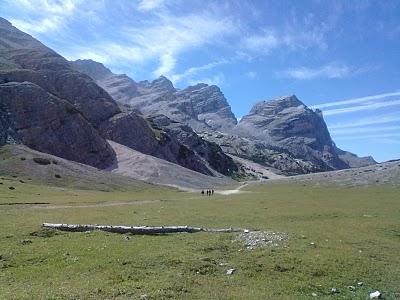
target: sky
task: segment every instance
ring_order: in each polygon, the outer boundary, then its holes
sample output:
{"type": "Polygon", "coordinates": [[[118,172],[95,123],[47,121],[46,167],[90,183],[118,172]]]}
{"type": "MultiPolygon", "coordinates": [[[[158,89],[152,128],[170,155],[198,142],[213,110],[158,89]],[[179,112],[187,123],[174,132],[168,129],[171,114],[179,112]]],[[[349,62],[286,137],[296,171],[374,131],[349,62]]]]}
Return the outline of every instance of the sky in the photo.
{"type": "Polygon", "coordinates": [[[154,79],[161,75],[167,76],[178,89],[201,82],[219,85],[237,118],[245,116],[256,102],[281,96],[294,94],[308,106],[322,110],[333,140],[341,148],[362,156],[371,155],[378,161],[400,158],[400,1],[336,0],[271,1],[216,0],[0,0],[0,15],[12,22],[14,26],[30,34],[68,59],[91,59],[101,62],[115,73],[124,73],[136,80],[154,79]]]}

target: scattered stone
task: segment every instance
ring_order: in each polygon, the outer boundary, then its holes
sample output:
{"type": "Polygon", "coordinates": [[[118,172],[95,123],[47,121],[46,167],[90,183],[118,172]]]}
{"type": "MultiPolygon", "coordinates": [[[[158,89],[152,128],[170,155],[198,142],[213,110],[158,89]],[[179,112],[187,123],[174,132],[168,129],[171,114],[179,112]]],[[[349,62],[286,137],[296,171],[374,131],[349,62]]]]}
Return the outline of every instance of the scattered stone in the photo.
{"type": "Polygon", "coordinates": [[[34,159],[33,157],[33,161],[37,163],[37,164],[44,165],[49,165],[51,163],[49,159],[39,157],[35,157],[34,159]]]}
{"type": "Polygon", "coordinates": [[[314,297],[317,297],[317,294],[315,293],[310,294],[314,297]]]}
{"type": "Polygon", "coordinates": [[[25,161],[27,159],[24,157],[20,157],[21,162],[22,161],[25,161]]]}
{"type": "Polygon", "coordinates": [[[236,271],[233,267],[232,269],[228,269],[226,272],[227,275],[234,275],[232,274],[236,271]]]}
{"type": "Polygon", "coordinates": [[[229,263],[225,263],[221,262],[220,264],[219,262],[219,266],[227,266],[228,264],[229,263]]]}
{"type": "Polygon", "coordinates": [[[355,286],[348,286],[349,290],[354,291],[356,289],[355,286]]]}
{"type": "Polygon", "coordinates": [[[280,233],[269,231],[249,231],[248,233],[244,232],[239,234],[236,240],[244,244],[247,249],[251,250],[258,247],[270,246],[278,246],[282,242],[288,240],[288,235],[285,233],[280,233]]]}
{"type": "Polygon", "coordinates": [[[129,239],[130,241],[130,237],[128,236],[124,236],[124,239],[128,241],[129,239]]]}
{"type": "Polygon", "coordinates": [[[369,296],[370,299],[376,299],[381,298],[382,294],[378,291],[377,291],[370,293],[369,296]]]}
{"type": "Polygon", "coordinates": [[[56,177],[54,178],[61,178],[61,175],[57,174],[53,175],[56,177]]]}
{"type": "Polygon", "coordinates": [[[358,287],[363,286],[363,282],[358,282],[357,285],[360,286],[358,287]]]}
{"type": "Polygon", "coordinates": [[[311,246],[315,246],[315,243],[313,242],[310,243],[311,246]]]}
{"type": "Polygon", "coordinates": [[[15,187],[11,186],[10,185],[9,190],[15,190],[15,187]]]}
{"type": "Polygon", "coordinates": [[[142,294],[140,297],[141,300],[147,300],[148,299],[148,295],[146,294],[142,294]]]}
{"type": "Polygon", "coordinates": [[[338,292],[340,291],[336,288],[332,288],[331,291],[332,294],[340,293],[338,292]]]}
{"type": "Polygon", "coordinates": [[[29,239],[25,239],[21,241],[21,244],[25,245],[30,244],[33,242],[29,239]]]}

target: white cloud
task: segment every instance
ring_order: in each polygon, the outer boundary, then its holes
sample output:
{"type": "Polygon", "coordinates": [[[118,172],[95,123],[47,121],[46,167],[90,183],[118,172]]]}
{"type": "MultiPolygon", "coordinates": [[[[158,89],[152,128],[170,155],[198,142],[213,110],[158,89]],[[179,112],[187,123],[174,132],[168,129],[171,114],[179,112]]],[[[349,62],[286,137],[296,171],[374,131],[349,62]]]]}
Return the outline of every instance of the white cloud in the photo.
{"type": "Polygon", "coordinates": [[[200,83],[204,83],[210,85],[216,85],[220,86],[224,83],[225,79],[225,76],[221,73],[219,73],[215,75],[210,77],[195,79],[189,81],[189,82],[190,85],[194,85],[200,83]]]}
{"type": "Polygon", "coordinates": [[[349,107],[334,109],[323,111],[324,116],[330,115],[334,115],[353,112],[368,110],[372,110],[382,108],[394,106],[400,106],[400,100],[395,100],[391,101],[383,102],[372,103],[368,103],[364,105],[353,106],[349,107]]]}
{"type": "Polygon", "coordinates": [[[381,132],[396,131],[400,131],[400,125],[396,126],[392,126],[372,127],[352,128],[348,128],[332,130],[331,129],[331,133],[335,135],[349,135],[367,133],[381,132]]]}
{"type": "Polygon", "coordinates": [[[163,75],[168,74],[174,69],[176,63],[176,59],[173,55],[166,53],[168,54],[165,54],[161,55],[160,60],[160,65],[153,73],[154,75],[159,76],[163,75]]]}
{"type": "Polygon", "coordinates": [[[245,73],[246,77],[250,78],[251,79],[256,79],[258,76],[257,72],[251,71],[249,71],[245,73]]]}
{"type": "Polygon", "coordinates": [[[375,117],[364,118],[345,123],[338,123],[328,126],[330,130],[340,129],[344,129],[358,127],[373,125],[383,124],[395,122],[400,122],[400,113],[394,113],[396,114],[382,115],[375,117]]]}
{"type": "Polygon", "coordinates": [[[9,18],[12,24],[21,30],[32,34],[52,32],[63,28],[69,16],[73,15],[82,0],[65,0],[61,1],[53,0],[38,0],[34,1],[24,0],[13,0],[11,1],[7,1],[8,5],[12,6],[18,11],[24,11],[28,16],[28,18],[20,19],[22,18],[9,18]]]}
{"type": "Polygon", "coordinates": [[[141,0],[138,5],[138,10],[143,11],[150,11],[157,8],[161,7],[163,4],[164,0],[141,0]]]}
{"type": "Polygon", "coordinates": [[[327,78],[331,79],[338,78],[344,78],[356,73],[358,71],[344,64],[331,63],[317,68],[309,68],[305,67],[293,68],[283,71],[277,73],[278,76],[286,77],[291,78],[303,80],[307,80],[317,78],[327,78]]]}
{"type": "Polygon", "coordinates": [[[210,70],[216,67],[229,63],[229,61],[225,59],[220,60],[216,61],[197,67],[192,67],[179,74],[173,74],[170,78],[173,83],[176,83],[185,80],[187,80],[191,81],[194,75],[204,71],[210,70]]]}
{"type": "Polygon", "coordinates": [[[45,18],[40,20],[34,21],[26,21],[19,19],[11,19],[10,21],[14,26],[23,31],[26,32],[33,34],[38,33],[44,33],[54,31],[60,29],[63,25],[64,24],[62,19],[61,18],[57,16],[52,16],[54,17],[45,18]]]}
{"type": "Polygon", "coordinates": [[[316,26],[312,28],[307,28],[302,31],[298,30],[297,26],[288,26],[283,30],[270,29],[258,34],[252,34],[246,37],[241,40],[241,48],[246,54],[265,55],[269,55],[274,50],[278,48],[281,50],[292,50],[290,51],[305,49],[312,47],[316,47],[320,49],[326,49],[325,34],[326,29],[322,26],[316,26]]]}
{"type": "Polygon", "coordinates": [[[377,143],[392,144],[400,144],[400,139],[386,138],[377,138],[372,140],[377,143]]]}
{"type": "Polygon", "coordinates": [[[242,42],[242,47],[247,50],[251,52],[257,52],[265,54],[267,54],[273,49],[279,46],[282,42],[271,32],[261,35],[255,35],[248,37],[244,38],[242,42]]]}
{"type": "Polygon", "coordinates": [[[341,101],[337,101],[320,104],[313,106],[313,108],[324,108],[329,107],[346,105],[351,104],[356,104],[373,100],[383,100],[386,98],[396,96],[400,96],[400,92],[392,92],[390,93],[383,93],[381,94],[368,96],[345,100],[341,101]]]}
{"type": "Polygon", "coordinates": [[[145,23],[146,24],[127,26],[121,29],[120,35],[122,42],[106,41],[91,45],[90,49],[86,47],[76,46],[69,50],[63,53],[68,52],[68,58],[94,58],[83,56],[83,54],[90,54],[104,58],[103,63],[116,64],[125,64],[130,63],[143,64],[157,60],[160,64],[151,72],[156,76],[164,75],[172,78],[178,81],[203,69],[211,68],[216,65],[212,63],[207,66],[189,69],[181,74],[175,74],[174,70],[179,56],[185,52],[205,45],[209,43],[215,43],[215,39],[234,32],[234,26],[230,19],[222,16],[205,13],[196,15],[192,14],[181,16],[174,16],[165,11],[156,13],[156,19],[145,23]]]}
{"type": "Polygon", "coordinates": [[[339,136],[335,137],[335,140],[358,140],[369,139],[367,140],[374,139],[380,139],[393,138],[400,137],[400,133],[388,133],[386,134],[379,134],[363,135],[345,136],[339,136]]]}

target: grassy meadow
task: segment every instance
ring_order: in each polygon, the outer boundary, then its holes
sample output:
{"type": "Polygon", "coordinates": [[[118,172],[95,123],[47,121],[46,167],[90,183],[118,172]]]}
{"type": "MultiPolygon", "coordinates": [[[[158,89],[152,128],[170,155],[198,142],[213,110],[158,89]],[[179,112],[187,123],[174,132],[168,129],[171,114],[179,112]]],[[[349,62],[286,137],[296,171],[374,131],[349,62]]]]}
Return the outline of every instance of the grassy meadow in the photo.
{"type": "Polygon", "coordinates": [[[385,299],[400,299],[400,188],[389,186],[353,187],[322,187],[282,184],[256,184],[247,186],[241,194],[205,196],[152,186],[106,192],[46,186],[25,182],[21,183],[18,178],[3,176],[0,185],[0,299],[367,299],[370,292],[376,289],[384,294],[385,299]],[[289,240],[276,247],[266,247],[249,250],[235,240],[235,234],[198,233],[151,236],[123,235],[102,232],[72,233],[41,230],[41,222],[128,225],[188,225],[221,228],[236,227],[283,232],[289,234],[289,240]],[[225,275],[228,268],[237,269],[233,275],[225,275]],[[35,202],[48,203],[35,205],[13,203],[31,203],[35,202]],[[331,294],[332,287],[339,289],[339,293],[331,294]]]}

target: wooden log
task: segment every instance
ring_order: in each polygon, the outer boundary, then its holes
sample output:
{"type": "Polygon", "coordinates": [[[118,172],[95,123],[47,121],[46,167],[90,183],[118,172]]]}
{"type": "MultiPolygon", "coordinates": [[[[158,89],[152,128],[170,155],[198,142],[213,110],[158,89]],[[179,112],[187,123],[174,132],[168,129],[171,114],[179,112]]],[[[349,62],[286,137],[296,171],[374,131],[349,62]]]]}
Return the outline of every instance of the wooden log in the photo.
{"type": "Polygon", "coordinates": [[[89,224],[65,224],[43,223],[42,226],[44,228],[54,229],[62,231],[75,232],[79,232],[94,231],[96,230],[123,234],[128,233],[140,235],[168,234],[171,233],[190,233],[203,232],[222,233],[243,232],[247,231],[245,229],[231,228],[222,229],[204,228],[200,227],[180,226],[120,226],[89,224]]]}

